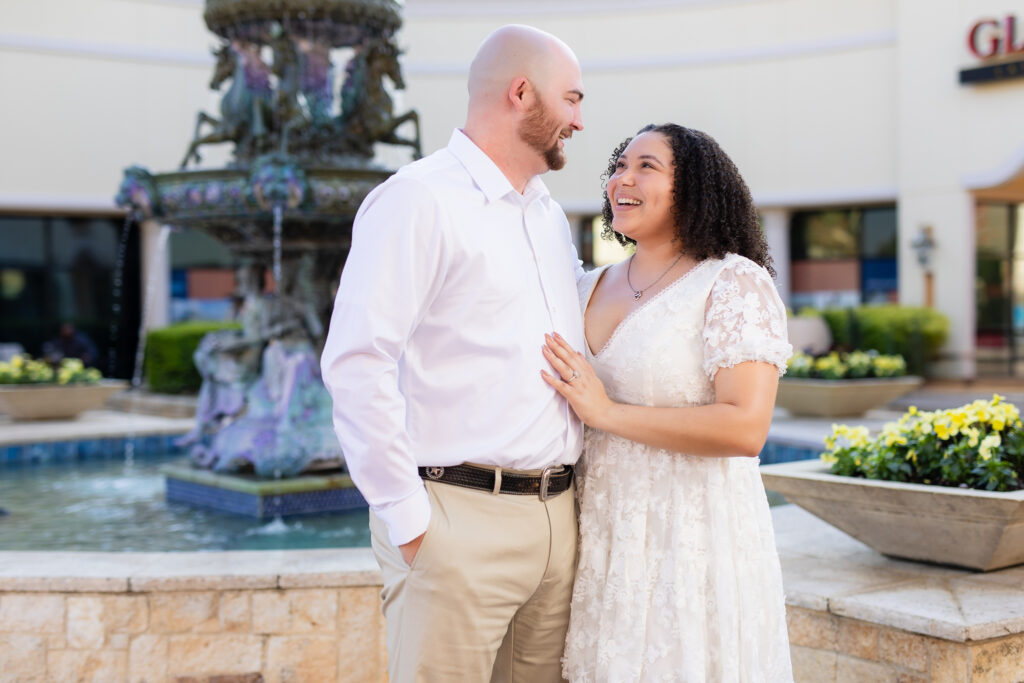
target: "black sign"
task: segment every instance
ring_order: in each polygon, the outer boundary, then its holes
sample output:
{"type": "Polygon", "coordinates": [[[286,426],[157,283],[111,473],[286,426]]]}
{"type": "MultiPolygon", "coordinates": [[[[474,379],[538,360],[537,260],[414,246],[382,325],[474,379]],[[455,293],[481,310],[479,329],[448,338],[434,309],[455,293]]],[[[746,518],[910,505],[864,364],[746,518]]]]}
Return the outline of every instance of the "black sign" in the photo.
{"type": "Polygon", "coordinates": [[[1008,62],[961,70],[959,74],[959,83],[964,84],[974,84],[997,81],[1024,78],[1024,60],[1008,62]]]}

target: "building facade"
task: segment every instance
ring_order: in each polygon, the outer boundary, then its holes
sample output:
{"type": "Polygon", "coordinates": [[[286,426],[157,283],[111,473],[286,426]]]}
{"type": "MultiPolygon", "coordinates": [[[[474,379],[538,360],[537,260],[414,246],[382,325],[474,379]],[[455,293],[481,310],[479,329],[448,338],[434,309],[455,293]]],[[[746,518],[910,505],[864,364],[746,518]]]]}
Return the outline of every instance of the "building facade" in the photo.
{"type": "MultiPolygon", "coordinates": [[[[532,24],[561,36],[580,55],[586,89],[583,131],[568,143],[569,166],[544,178],[578,230],[580,253],[590,261],[619,257],[596,242],[594,217],[600,212],[601,176],[614,145],[648,122],[674,121],[712,134],[738,165],[751,187],[775,261],[780,292],[793,309],[884,302],[933,306],[951,319],[951,335],[934,372],[960,378],[1024,373],[1024,130],[1018,119],[1024,106],[1024,24],[1022,0],[817,0],[490,0],[406,0],[401,34],[407,87],[399,102],[420,112],[425,152],[442,147],[465,113],[467,65],[482,37],[501,24],[532,24]]],[[[7,244],[46,222],[114,221],[107,230],[118,235],[121,218],[112,201],[124,167],[138,163],[156,171],[175,169],[192,135],[197,110],[217,112],[218,96],[207,89],[216,37],[203,26],[201,0],[96,0],[92,2],[7,0],[0,38],[0,89],[13,94],[0,116],[0,141],[7,163],[0,167],[0,243],[7,244]]],[[[158,250],[160,225],[137,226],[139,278],[153,293],[144,323],[154,327],[181,316],[217,314],[230,290],[229,259],[195,236],[171,235],[169,253],[158,250]]],[[[21,246],[0,248],[0,343],[17,334],[7,312],[23,317],[58,290],[56,253],[21,246]]],[[[204,162],[223,165],[227,149],[206,148],[204,162]]],[[[73,299],[50,317],[74,315],[80,304],[73,299]]],[[[52,243],[63,228],[49,227],[52,243]]]]}

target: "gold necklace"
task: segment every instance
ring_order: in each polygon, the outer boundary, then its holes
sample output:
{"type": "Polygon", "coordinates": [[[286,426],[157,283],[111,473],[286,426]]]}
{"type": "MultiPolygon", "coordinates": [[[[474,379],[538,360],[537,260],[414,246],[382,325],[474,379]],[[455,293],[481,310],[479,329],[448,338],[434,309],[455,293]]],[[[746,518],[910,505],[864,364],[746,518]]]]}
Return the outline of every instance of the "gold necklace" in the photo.
{"type": "Polygon", "coordinates": [[[635,255],[635,251],[630,257],[630,259],[627,265],[627,284],[633,292],[633,296],[634,300],[639,300],[645,292],[660,281],[681,259],[684,253],[680,253],[676,260],[671,263],[658,277],[646,287],[639,289],[634,288],[631,283],[630,274],[632,261],[635,255]]]}

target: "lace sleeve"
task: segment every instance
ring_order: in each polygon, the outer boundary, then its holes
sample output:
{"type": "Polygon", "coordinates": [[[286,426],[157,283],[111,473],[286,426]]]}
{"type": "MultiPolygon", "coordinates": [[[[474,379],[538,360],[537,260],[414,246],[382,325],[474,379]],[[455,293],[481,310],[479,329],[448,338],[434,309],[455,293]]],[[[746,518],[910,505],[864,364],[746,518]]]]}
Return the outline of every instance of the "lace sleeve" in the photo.
{"type": "Polygon", "coordinates": [[[707,302],[703,334],[704,352],[703,370],[712,381],[719,368],[726,368],[748,361],[760,361],[777,365],[780,376],[785,373],[787,360],[792,353],[792,347],[788,342],[786,313],[785,308],[767,271],[747,259],[737,258],[734,262],[726,265],[719,274],[707,302]]]}

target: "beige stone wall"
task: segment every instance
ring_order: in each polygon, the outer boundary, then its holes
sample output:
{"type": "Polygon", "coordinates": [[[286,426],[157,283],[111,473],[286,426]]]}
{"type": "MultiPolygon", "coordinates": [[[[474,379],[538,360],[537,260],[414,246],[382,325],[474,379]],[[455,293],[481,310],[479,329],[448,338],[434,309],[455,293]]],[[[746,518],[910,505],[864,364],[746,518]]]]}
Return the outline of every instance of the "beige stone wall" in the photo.
{"type": "MultiPolygon", "coordinates": [[[[0,552],[0,683],[70,683],[78,681],[150,683],[375,682],[387,680],[384,626],[379,603],[380,572],[368,547],[302,550],[151,553],[0,552]]],[[[796,683],[861,681],[867,683],[1021,683],[1024,679],[1024,567],[983,574],[884,559],[796,506],[781,506],[772,511],[787,594],[789,629],[796,683]],[[884,608],[862,596],[886,595],[884,608]]]]}
{"type": "MultiPolygon", "coordinates": [[[[325,588],[160,591],[137,593],[0,592],[0,683],[63,683],[77,681],[149,683],[367,683],[387,680],[383,626],[377,585],[325,588]]],[[[978,642],[952,642],[817,611],[789,606],[788,619],[796,683],[854,682],[859,681],[903,683],[1016,682],[1024,680],[1024,635],[1019,634],[978,642]]]]}
{"type": "Polygon", "coordinates": [[[799,683],[842,683],[858,681],[877,683],[952,683],[969,682],[1018,683],[1024,679],[1024,633],[981,641],[953,642],[817,611],[789,606],[787,614],[795,680],[799,683]]]}
{"type": "Polygon", "coordinates": [[[261,680],[268,683],[369,682],[387,680],[383,628],[377,585],[322,588],[157,591],[133,593],[0,592],[0,680],[4,683],[69,683],[75,681],[151,683],[223,683],[261,680]]]}

